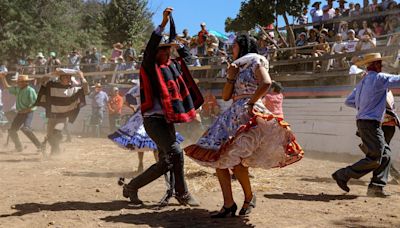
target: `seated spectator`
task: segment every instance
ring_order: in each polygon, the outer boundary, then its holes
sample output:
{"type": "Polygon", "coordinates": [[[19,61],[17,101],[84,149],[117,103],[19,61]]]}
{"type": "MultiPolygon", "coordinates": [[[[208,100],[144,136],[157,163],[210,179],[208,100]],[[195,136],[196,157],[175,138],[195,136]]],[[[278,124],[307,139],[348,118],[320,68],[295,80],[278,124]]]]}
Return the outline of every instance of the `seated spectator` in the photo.
{"type": "Polygon", "coordinates": [[[349,30],[348,25],[349,24],[345,21],[342,21],[340,24],[338,29],[338,33],[342,35],[342,38],[345,42],[348,38],[347,34],[349,30]]]}
{"type": "Polygon", "coordinates": [[[314,28],[310,29],[309,32],[307,42],[310,43],[317,43],[318,41],[318,30],[317,30],[314,28]]]}
{"type": "Polygon", "coordinates": [[[396,18],[390,18],[392,19],[388,20],[385,26],[385,30],[387,34],[391,34],[396,33],[400,31],[399,20],[396,18]]]}
{"type": "Polygon", "coordinates": [[[354,10],[351,10],[349,14],[351,17],[356,17],[361,15],[362,13],[361,6],[358,2],[357,4],[356,2],[354,10]]]}
{"type": "Polygon", "coordinates": [[[382,0],[381,6],[383,10],[391,10],[395,8],[397,4],[394,0],[382,0]]]}
{"type": "Polygon", "coordinates": [[[358,22],[357,21],[353,21],[351,29],[352,28],[355,32],[357,35],[360,29],[359,28],[358,22]]]}
{"type": "Polygon", "coordinates": [[[332,43],[335,42],[335,36],[336,34],[334,30],[329,30],[328,32],[328,36],[326,36],[326,39],[328,43],[332,43]]]}
{"type": "Polygon", "coordinates": [[[372,37],[372,34],[367,31],[361,36],[360,40],[357,45],[356,48],[357,51],[364,50],[366,50],[377,47],[376,46],[376,39],[372,37]]]}
{"type": "Polygon", "coordinates": [[[360,31],[359,29],[358,36],[356,37],[360,38],[364,35],[362,34],[366,34],[364,33],[366,32],[370,33],[374,38],[375,36],[371,28],[369,28],[368,23],[368,22],[364,20],[362,23],[362,28],[360,31]]]}
{"type": "Polygon", "coordinates": [[[307,33],[303,32],[301,33],[300,33],[297,40],[296,41],[296,46],[305,46],[307,45],[306,34],[307,33]]]}
{"type": "MultiPolygon", "coordinates": [[[[101,72],[105,71],[109,71],[111,67],[111,66],[107,61],[107,59],[105,55],[101,56],[99,65],[97,70],[101,72]]],[[[106,75],[98,75],[100,76],[95,76],[93,77],[94,83],[103,83],[105,84],[107,77],[106,75]]]]}
{"type": "Polygon", "coordinates": [[[31,57],[27,57],[27,68],[25,68],[26,70],[24,72],[29,75],[35,75],[36,73],[36,66],[33,58],[31,57]]]}
{"type": "MultiPolygon", "coordinates": [[[[320,57],[326,54],[329,54],[330,52],[330,48],[329,44],[326,40],[325,35],[321,34],[319,38],[319,42],[315,47],[314,45],[313,56],[316,57],[320,57]]],[[[327,67],[327,64],[324,62],[326,61],[320,62],[321,61],[317,61],[313,63],[313,66],[314,70],[319,71],[322,67],[325,71],[327,67]],[[323,66],[320,65],[325,65],[323,66]]]]}
{"type": "MultiPolygon", "coordinates": [[[[116,65],[114,71],[116,72],[120,71],[124,71],[126,67],[126,65],[123,57],[122,55],[118,57],[117,57],[116,61],[116,65]]],[[[112,79],[112,83],[123,83],[124,75],[124,73],[114,73],[112,79]]]]}
{"type": "MultiPolygon", "coordinates": [[[[331,54],[335,55],[336,54],[341,54],[345,53],[346,48],[346,44],[347,43],[343,42],[342,36],[341,34],[337,34],[335,37],[336,40],[332,47],[331,54]]],[[[345,61],[344,63],[345,58],[337,58],[334,60],[333,67],[338,67],[343,68],[345,65],[345,61]]]]}
{"type": "Polygon", "coordinates": [[[379,23],[375,21],[372,26],[373,26],[373,31],[376,36],[379,36],[384,35],[384,27],[379,24],[379,23]]]}
{"type": "Polygon", "coordinates": [[[347,53],[355,52],[356,51],[356,47],[359,41],[359,39],[355,37],[355,31],[351,29],[347,32],[348,39],[346,43],[345,49],[347,53]]]}

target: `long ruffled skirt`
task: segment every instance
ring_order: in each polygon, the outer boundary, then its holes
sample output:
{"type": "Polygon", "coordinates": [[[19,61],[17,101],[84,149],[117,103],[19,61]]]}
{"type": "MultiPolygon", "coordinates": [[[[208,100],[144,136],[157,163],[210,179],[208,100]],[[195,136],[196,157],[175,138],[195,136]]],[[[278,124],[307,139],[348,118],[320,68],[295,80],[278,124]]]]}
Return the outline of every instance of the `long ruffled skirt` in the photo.
{"type": "MultiPolygon", "coordinates": [[[[123,148],[138,151],[149,151],[156,150],[157,146],[153,140],[149,137],[145,130],[143,123],[143,118],[140,111],[138,111],[130,117],[126,124],[121,127],[115,132],[109,135],[108,134],[108,138],[123,148]]],[[[183,136],[176,132],[176,138],[178,143],[182,143],[184,140],[183,136]]]]}
{"type": "Polygon", "coordinates": [[[188,156],[201,165],[221,169],[232,168],[237,165],[241,164],[247,167],[252,167],[268,169],[275,167],[283,167],[298,161],[303,157],[304,153],[302,149],[296,141],[293,133],[290,129],[288,124],[281,118],[273,115],[265,108],[260,99],[254,106],[254,110],[255,114],[252,118],[248,113],[246,104],[250,98],[244,98],[236,101],[223,113],[217,119],[198,141],[196,144],[188,146],[184,149],[187,156],[188,156]]]}

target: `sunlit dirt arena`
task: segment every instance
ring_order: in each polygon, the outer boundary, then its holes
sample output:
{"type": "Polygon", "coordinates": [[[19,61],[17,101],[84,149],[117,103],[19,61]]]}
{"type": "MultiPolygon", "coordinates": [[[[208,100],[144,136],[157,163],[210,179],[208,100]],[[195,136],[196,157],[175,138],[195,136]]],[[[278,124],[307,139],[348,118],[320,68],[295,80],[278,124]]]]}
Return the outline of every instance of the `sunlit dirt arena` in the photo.
{"type": "MultiPolygon", "coordinates": [[[[345,195],[331,179],[330,173],[358,159],[353,157],[345,163],[334,161],[329,157],[306,154],[306,158],[295,164],[282,169],[263,170],[259,169],[252,169],[252,185],[257,195],[257,206],[248,218],[210,219],[210,212],[219,210],[223,202],[218,182],[213,170],[202,167],[187,158],[185,166],[187,182],[191,191],[202,204],[199,208],[180,207],[173,198],[170,206],[159,210],[155,206],[164,193],[165,189],[163,177],[139,190],[139,197],[146,202],[143,207],[134,207],[129,205],[121,193],[121,187],[117,185],[118,177],[134,177],[137,164],[137,154],[119,148],[107,139],[81,138],[74,137],[72,142],[63,144],[65,150],[61,155],[45,161],[23,137],[23,141],[28,147],[23,153],[11,152],[12,148],[3,146],[5,136],[1,139],[0,160],[0,227],[175,227],[348,227],[400,227],[400,185],[390,184],[386,189],[393,194],[389,199],[369,198],[365,196],[370,176],[350,183],[351,192],[345,195]]],[[[239,183],[235,180],[233,184],[236,201],[240,207],[243,201],[239,183]]],[[[145,155],[145,167],[151,165],[155,161],[151,152],[145,155]]]]}

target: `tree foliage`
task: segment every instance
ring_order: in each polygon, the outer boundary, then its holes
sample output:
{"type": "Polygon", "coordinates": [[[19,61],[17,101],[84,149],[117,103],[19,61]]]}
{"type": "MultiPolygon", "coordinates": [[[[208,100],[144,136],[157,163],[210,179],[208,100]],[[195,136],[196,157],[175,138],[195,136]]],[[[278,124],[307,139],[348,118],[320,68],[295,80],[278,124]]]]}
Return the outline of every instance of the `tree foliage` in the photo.
{"type": "Polygon", "coordinates": [[[57,52],[59,56],[65,56],[73,47],[83,50],[93,46],[102,47],[110,48],[113,42],[123,42],[129,39],[139,44],[145,39],[149,32],[153,27],[151,21],[152,14],[147,8],[147,0],[113,0],[109,2],[102,0],[0,0],[0,58],[14,62],[18,59],[37,54],[37,52],[42,52],[46,55],[51,51],[57,52]]]}
{"type": "Polygon", "coordinates": [[[142,46],[145,40],[147,40],[148,36],[154,28],[151,20],[153,13],[148,10],[147,5],[147,0],[112,0],[106,7],[103,14],[102,23],[105,27],[108,32],[105,34],[104,39],[110,44],[118,42],[127,41],[133,42],[134,46],[142,46]]]}
{"type": "MultiPolygon", "coordinates": [[[[231,31],[236,32],[243,31],[247,31],[252,29],[258,24],[265,26],[269,24],[273,23],[277,15],[281,15],[285,18],[285,22],[288,26],[287,14],[288,15],[296,17],[302,13],[302,9],[308,5],[310,1],[308,0],[246,0],[242,2],[236,18],[232,18],[228,17],[225,22],[225,29],[227,33],[231,31]]],[[[288,35],[293,32],[288,31],[288,35]]]]}

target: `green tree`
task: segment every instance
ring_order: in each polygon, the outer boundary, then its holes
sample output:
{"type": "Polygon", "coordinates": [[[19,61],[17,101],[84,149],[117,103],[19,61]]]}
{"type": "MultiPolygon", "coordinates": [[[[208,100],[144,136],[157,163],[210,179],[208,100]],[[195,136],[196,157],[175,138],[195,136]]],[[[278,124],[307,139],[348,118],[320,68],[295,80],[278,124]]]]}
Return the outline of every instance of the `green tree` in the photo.
{"type": "Polygon", "coordinates": [[[236,32],[238,31],[249,30],[253,28],[258,24],[263,25],[267,25],[273,23],[277,16],[280,15],[284,18],[287,30],[290,45],[294,47],[294,34],[292,29],[289,25],[288,15],[296,17],[300,16],[303,8],[309,4],[310,0],[246,0],[242,2],[236,18],[227,18],[225,22],[225,28],[226,32],[232,31],[236,32]]]}
{"type": "Polygon", "coordinates": [[[51,51],[56,51],[61,57],[70,51],[72,47],[86,48],[92,45],[98,45],[102,43],[102,38],[103,33],[100,22],[102,8],[100,3],[93,1],[71,0],[2,0],[0,3],[0,56],[4,59],[14,61],[18,58],[23,58],[29,55],[33,55],[40,51],[46,54],[51,51]]]}
{"type": "Polygon", "coordinates": [[[102,23],[106,30],[104,37],[104,39],[108,45],[118,42],[131,41],[137,49],[141,48],[147,40],[154,28],[151,19],[153,15],[147,7],[148,0],[112,0],[111,2],[106,4],[103,14],[102,23]]]}

